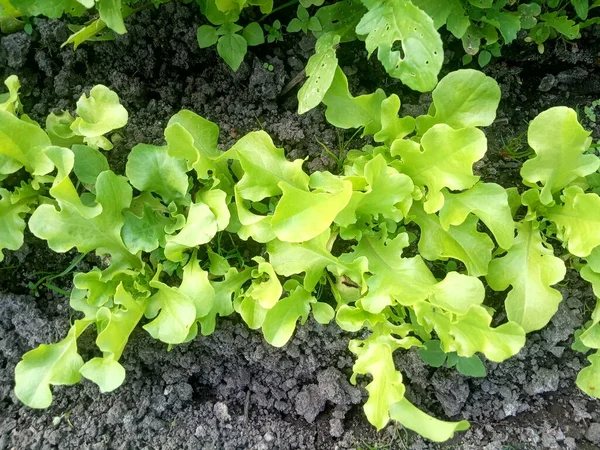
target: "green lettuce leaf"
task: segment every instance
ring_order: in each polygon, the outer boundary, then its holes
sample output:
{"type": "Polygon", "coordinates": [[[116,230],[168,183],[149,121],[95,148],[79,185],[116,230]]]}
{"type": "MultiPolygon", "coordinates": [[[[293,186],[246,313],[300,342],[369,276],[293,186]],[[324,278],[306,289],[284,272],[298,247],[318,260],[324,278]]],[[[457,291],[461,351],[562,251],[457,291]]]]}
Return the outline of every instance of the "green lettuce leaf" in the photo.
{"type": "Polygon", "coordinates": [[[309,291],[299,285],[286,297],[278,301],[272,308],[267,311],[262,325],[262,329],[265,340],[270,344],[276,347],[281,347],[287,343],[292,336],[295,329],[297,320],[301,319],[300,324],[304,325],[311,310],[310,305],[316,301],[309,291]]]}

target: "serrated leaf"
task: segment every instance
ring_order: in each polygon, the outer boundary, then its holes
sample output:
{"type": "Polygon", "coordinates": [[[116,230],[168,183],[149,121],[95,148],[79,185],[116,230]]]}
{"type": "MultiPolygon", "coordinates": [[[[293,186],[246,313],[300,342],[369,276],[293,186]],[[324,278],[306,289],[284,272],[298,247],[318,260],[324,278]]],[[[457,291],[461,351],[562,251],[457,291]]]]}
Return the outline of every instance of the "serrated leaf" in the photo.
{"type": "Polygon", "coordinates": [[[382,142],[389,146],[397,139],[402,139],[414,131],[415,127],[415,119],[409,116],[398,118],[401,103],[399,97],[395,94],[392,95],[381,102],[381,128],[374,136],[375,142],[382,142]]]}
{"type": "Polygon", "coordinates": [[[553,28],[559,33],[563,35],[568,39],[576,39],[580,37],[580,28],[578,24],[572,20],[569,19],[566,15],[562,15],[557,11],[545,13],[540,15],[540,19],[548,26],[553,28]]]}
{"type": "Polygon", "coordinates": [[[437,77],[443,62],[443,45],[439,34],[434,27],[433,20],[424,12],[418,8],[410,1],[378,0],[361,0],[369,10],[356,27],[356,33],[360,35],[367,35],[366,46],[369,56],[378,48],[378,57],[391,77],[401,79],[403,83],[412,89],[423,92],[433,89],[437,83],[437,77]],[[403,52],[392,50],[397,41],[401,42],[403,52]]]}
{"type": "Polygon", "coordinates": [[[440,223],[445,230],[463,223],[470,213],[475,214],[490,230],[501,248],[508,249],[513,245],[515,228],[506,190],[497,184],[491,183],[477,183],[468,190],[458,194],[450,193],[447,189],[443,189],[444,205],[439,214],[440,223]]]}
{"type": "Polygon", "coordinates": [[[418,134],[422,135],[435,124],[443,123],[457,130],[462,128],[488,126],[495,120],[496,112],[501,96],[500,88],[495,80],[478,71],[470,69],[463,69],[452,72],[443,78],[432,92],[433,102],[430,114],[418,117],[416,122],[418,134]]]}
{"type": "Polygon", "coordinates": [[[470,215],[460,226],[451,226],[448,230],[444,230],[437,215],[425,213],[421,205],[415,204],[411,210],[411,216],[415,215],[413,219],[421,229],[421,235],[418,246],[420,255],[427,259],[432,261],[440,259],[454,258],[464,262],[470,276],[481,276],[487,273],[494,244],[487,234],[477,231],[478,219],[470,215]]]}
{"type": "Polygon", "coordinates": [[[281,347],[287,343],[292,336],[299,318],[303,325],[307,319],[310,312],[310,304],[317,301],[309,292],[300,285],[286,297],[280,300],[270,309],[266,313],[262,326],[263,335],[268,343],[276,347],[281,347]]]}
{"type": "Polygon", "coordinates": [[[137,144],[131,151],[128,156],[126,167],[126,174],[131,184],[140,191],[154,192],[161,196],[164,202],[166,203],[185,196],[188,189],[188,178],[186,172],[185,161],[171,157],[166,146],[156,146],[145,144],[137,144]]]}
{"type": "Polygon", "coordinates": [[[78,320],[70,329],[66,338],[56,344],[43,344],[25,354],[15,368],[15,394],[23,403],[32,408],[47,408],[52,403],[52,393],[49,385],[71,385],[80,381],[81,375],[79,371],[85,362],[77,352],[77,338],[91,322],[78,320]]]}
{"type": "Polygon", "coordinates": [[[393,156],[400,156],[401,160],[395,167],[410,177],[414,183],[426,192],[425,211],[430,214],[439,211],[444,203],[444,196],[441,190],[446,187],[452,190],[462,190],[470,188],[478,181],[479,177],[473,174],[473,164],[483,158],[487,149],[487,141],[483,132],[475,128],[467,128],[456,130],[445,124],[436,124],[423,135],[420,144],[407,140],[396,140],[390,149],[393,156]]]}
{"type": "Polygon", "coordinates": [[[185,341],[196,319],[204,317],[212,310],[215,300],[215,291],[208,279],[208,273],[201,269],[199,262],[194,254],[183,270],[182,282],[178,288],[171,287],[159,281],[161,269],[160,267],[150,284],[152,288],[158,289],[158,292],[148,299],[148,306],[145,313],[146,317],[155,319],[142,327],[156,339],[169,344],[178,344],[185,341]]]}
{"type": "Polygon", "coordinates": [[[93,138],[102,136],[110,131],[124,127],[127,123],[128,119],[128,115],[127,111],[120,103],[118,95],[105,86],[101,85],[96,85],[91,89],[89,97],[83,94],[77,102],[77,112],[78,116],[72,124],[71,128],[75,133],[88,138],[93,138]]]}
{"type": "Polygon", "coordinates": [[[584,193],[580,187],[576,186],[571,186],[564,190],[561,197],[564,203],[563,205],[557,205],[548,209],[547,218],[554,222],[558,228],[558,238],[566,244],[566,247],[571,254],[581,257],[586,257],[591,254],[595,247],[600,246],[600,196],[594,193],[584,193]]]}
{"type": "Polygon", "coordinates": [[[312,109],[321,103],[333,81],[337,66],[336,48],[340,41],[340,35],[326,33],[317,40],[315,50],[315,54],[311,56],[305,68],[308,79],[300,89],[298,93],[298,113],[302,114],[312,109]]]}
{"type": "Polygon", "coordinates": [[[283,194],[275,209],[271,222],[272,229],[279,240],[290,242],[303,242],[314,238],[329,228],[337,215],[348,203],[352,195],[352,184],[348,181],[343,181],[340,190],[331,192],[305,191],[297,188],[285,182],[280,182],[279,186],[283,194]]]}
{"type": "Polygon", "coordinates": [[[420,302],[413,305],[420,324],[429,330],[434,329],[441,341],[443,350],[447,353],[454,351],[461,357],[470,357],[479,352],[483,353],[490,361],[500,362],[518,353],[525,343],[525,332],[522,327],[514,322],[509,322],[494,328],[490,326],[492,318],[485,308],[480,305],[474,305],[470,307],[466,314],[455,317],[441,310],[426,302],[420,302]]]}
{"type": "Polygon", "coordinates": [[[441,421],[425,413],[416,407],[405,398],[391,405],[389,412],[392,419],[399,422],[405,427],[418,433],[427,439],[437,442],[443,442],[452,438],[457,431],[464,431],[470,428],[470,424],[466,421],[452,422],[441,421]]]}
{"type": "Polygon", "coordinates": [[[282,148],[277,148],[268,134],[263,131],[248,133],[229,150],[230,157],[239,161],[244,173],[236,187],[238,193],[242,198],[253,201],[259,201],[267,197],[283,194],[279,183],[283,182],[300,190],[308,191],[309,176],[302,169],[303,160],[298,159],[292,162],[287,161],[282,148]]]}
{"type": "Polygon", "coordinates": [[[5,161],[0,161],[0,174],[9,174],[17,171],[19,168],[24,166],[27,171],[34,175],[45,175],[52,171],[54,167],[51,161],[44,154],[43,150],[51,145],[51,141],[44,131],[38,126],[20,119],[8,112],[0,110],[0,157],[10,158],[10,164],[1,164],[5,161]]]}

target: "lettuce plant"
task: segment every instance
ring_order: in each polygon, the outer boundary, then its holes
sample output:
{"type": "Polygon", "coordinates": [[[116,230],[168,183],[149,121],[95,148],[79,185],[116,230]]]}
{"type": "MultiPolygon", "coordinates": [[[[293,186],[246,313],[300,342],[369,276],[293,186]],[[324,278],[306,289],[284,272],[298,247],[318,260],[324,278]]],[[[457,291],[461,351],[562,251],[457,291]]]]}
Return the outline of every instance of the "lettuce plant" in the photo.
{"type": "MultiPolygon", "coordinates": [[[[484,157],[488,144],[481,128],[493,123],[501,92],[496,82],[478,71],[462,70],[447,75],[435,89],[430,113],[417,117],[399,117],[400,98],[382,92],[353,97],[343,72],[336,65],[331,85],[323,97],[328,121],[342,128],[362,127],[377,145],[349,151],[341,174],[303,171],[303,160],[288,161],[265,131],[250,132],[224,153],[217,149],[218,126],[185,109],[171,118],[165,130],[165,146],[138,144],[130,151],[124,177],[111,171],[101,149],[108,147],[105,135],[128,119],[115,94],[101,85],[79,100],[76,119],[66,113],[50,116],[46,131],[20,111],[16,78],[10,78],[0,113],[0,135],[12,145],[0,145],[2,159],[1,246],[10,250],[20,247],[27,214],[29,230],[56,252],[94,252],[100,258],[97,268],[74,275],[69,305],[78,313],[66,337],[57,343],[41,346],[25,354],[15,371],[17,397],[30,407],[45,408],[52,403],[51,385],[71,385],[85,378],[97,384],[102,392],[114,391],[127,377],[120,360],[132,330],[141,325],[151,336],[171,346],[214,332],[218,319],[235,313],[274,346],[285,346],[297,327],[311,316],[320,323],[334,321],[347,332],[367,331],[348,345],[356,357],[351,381],[368,374],[366,418],[380,430],[392,419],[434,441],[444,441],[470,425],[465,421],[445,422],[429,416],[411,403],[394,357],[396,350],[439,346],[448,365],[460,364],[464,371],[480,376],[482,367],[468,367],[479,355],[498,363],[520,352],[528,333],[542,328],[556,311],[561,296],[553,287],[566,274],[563,259],[555,257],[548,241],[557,240],[579,263],[582,276],[598,287],[598,198],[584,177],[593,175],[600,164],[595,155],[585,153],[591,140],[569,108],[553,108],[539,115],[530,125],[529,141],[537,156],[523,165],[524,194],[478,179],[472,165],[484,157]],[[493,326],[495,311],[485,304],[484,279],[495,290],[509,290],[505,307],[508,320],[493,326]],[[264,245],[263,253],[231,259],[220,243],[227,234],[236,242],[251,240],[264,245]],[[98,356],[85,361],[78,353],[77,340],[87,329],[95,331],[98,356]],[[11,185],[7,176],[23,167],[32,180],[19,186],[11,185]],[[454,260],[443,269],[432,262],[454,260]],[[326,287],[331,298],[316,295],[326,287]],[[409,236],[418,229],[418,241],[409,236]]],[[[597,386],[599,362],[596,352],[577,380],[582,389],[593,394],[597,386]]],[[[579,339],[580,346],[599,348],[595,338],[600,316],[596,310],[579,339]]]]}

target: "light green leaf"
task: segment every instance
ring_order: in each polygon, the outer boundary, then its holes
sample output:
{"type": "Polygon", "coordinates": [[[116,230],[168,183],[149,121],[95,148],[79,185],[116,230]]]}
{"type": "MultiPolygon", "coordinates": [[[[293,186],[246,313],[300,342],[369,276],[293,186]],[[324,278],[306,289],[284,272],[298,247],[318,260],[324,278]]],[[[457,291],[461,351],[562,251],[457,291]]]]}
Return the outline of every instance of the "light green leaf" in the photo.
{"type": "Polygon", "coordinates": [[[262,309],[268,310],[274,307],[281,297],[283,290],[282,286],[271,264],[267,262],[261,257],[256,257],[252,259],[257,262],[258,266],[252,271],[253,282],[246,292],[244,297],[254,299],[262,309]]]}
{"type": "Polygon", "coordinates": [[[414,131],[415,127],[415,119],[410,116],[399,118],[398,115],[401,103],[399,97],[395,94],[392,95],[381,102],[381,129],[373,137],[376,142],[382,142],[389,147],[397,139],[402,139],[414,131]]]}
{"type": "Polygon", "coordinates": [[[594,173],[600,166],[600,159],[593,154],[584,154],[590,146],[592,139],[589,132],[584,130],[578,121],[576,112],[570,108],[562,107],[554,107],[539,114],[530,124],[528,130],[528,142],[535,152],[536,157],[524,163],[521,170],[521,177],[531,186],[537,186],[538,182],[542,182],[541,198],[542,202],[547,205],[553,201],[553,194],[566,187],[578,178],[594,173]]]}
{"type": "Polygon", "coordinates": [[[401,161],[395,166],[401,172],[409,176],[416,185],[426,192],[425,211],[430,214],[439,211],[444,203],[444,196],[441,191],[445,187],[454,190],[462,190],[470,188],[478,181],[479,177],[473,174],[473,164],[483,158],[487,149],[487,141],[483,132],[475,128],[467,128],[456,130],[445,124],[436,124],[423,135],[420,145],[413,141],[405,140],[398,140],[393,143],[391,150],[392,155],[402,157],[401,161]]]}
{"type": "Polygon", "coordinates": [[[165,227],[170,221],[165,217],[163,213],[154,210],[150,205],[146,203],[141,215],[139,216],[129,211],[124,212],[125,222],[122,229],[121,234],[123,241],[127,247],[132,253],[137,254],[139,251],[152,252],[160,246],[164,246],[166,240],[165,227]]]}
{"type": "Polygon", "coordinates": [[[347,78],[341,69],[337,66],[332,83],[322,102],[326,105],[326,117],[328,122],[335,127],[347,129],[364,127],[363,135],[370,134],[374,134],[381,130],[381,105],[386,96],[382,89],[378,89],[375,93],[353,97],[349,91],[347,78]]]}
{"type": "Polygon", "coordinates": [[[335,310],[329,304],[322,302],[316,302],[311,304],[311,309],[313,316],[317,322],[323,325],[327,325],[334,319],[335,315],[335,310]]]}
{"type": "Polygon", "coordinates": [[[113,356],[111,355],[104,357],[95,357],[88,361],[81,367],[80,372],[83,376],[98,385],[102,393],[112,392],[123,384],[126,376],[126,372],[124,368],[119,362],[115,360],[113,356]]]}
{"type": "Polygon", "coordinates": [[[356,27],[356,33],[360,35],[367,35],[366,46],[369,56],[378,48],[378,57],[391,77],[401,79],[403,83],[412,89],[423,92],[433,89],[437,83],[437,77],[443,62],[443,47],[441,37],[434,27],[433,20],[423,11],[418,8],[410,1],[380,0],[361,0],[369,10],[356,27]],[[396,41],[401,41],[402,51],[392,50],[396,41]]]}
{"type": "Polygon", "coordinates": [[[321,36],[317,41],[315,50],[315,54],[311,56],[305,68],[308,79],[300,89],[298,93],[298,113],[302,114],[312,109],[321,103],[333,81],[337,66],[336,48],[340,41],[340,35],[327,33],[321,36]]]}
{"type": "Polygon", "coordinates": [[[371,374],[373,380],[365,387],[370,396],[363,408],[368,419],[379,431],[389,422],[389,410],[391,406],[404,398],[405,387],[402,381],[402,375],[396,370],[393,358],[394,349],[384,338],[379,341],[374,340],[368,341],[351,341],[350,350],[357,355],[353,370],[351,381],[354,385],[357,374],[371,374]]]}
{"type": "Polygon", "coordinates": [[[165,146],[161,147],[145,144],[138,144],[129,152],[126,168],[126,174],[131,184],[140,191],[145,191],[157,193],[161,196],[164,202],[168,203],[178,198],[184,197],[188,189],[188,178],[186,174],[185,161],[172,157],[165,146]]]}
{"type": "Polygon", "coordinates": [[[437,215],[425,213],[421,205],[415,204],[411,210],[411,215],[415,215],[413,219],[421,229],[421,235],[418,246],[420,255],[431,261],[441,259],[454,258],[464,262],[470,276],[481,276],[487,273],[494,244],[487,234],[477,231],[478,219],[470,215],[460,226],[451,226],[448,230],[444,230],[437,215]]]}
{"type": "Polygon", "coordinates": [[[356,35],[355,30],[356,26],[365,14],[366,10],[360,1],[342,1],[329,5],[325,5],[317,9],[315,16],[319,21],[322,26],[322,32],[326,33],[329,32],[335,33],[341,37],[341,42],[348,42],[356,40],[356,35]]]}
{"type": "Polygon", "coordinates": [[[392,419],[398,421],[405,427],[418,433],[427,439],[437,442],[443,442],[452,438],[455,432],[468,430],[470,426],[468,421],[450,422],[442,421],[431,416],[425,413],[416,407],[405,398],[391,405],[389,412],[392,419]]]}
{"type": "Polygon", "coordinates": [[[471,306],[466,314],[455,317],[450,313],[445,312],[426,302],[419,302],[414,305],[414,310],[420,324],[428,330],[434,329],[441,341],[443,350],[447,353],[454,351],[461,357],[470,357],[480,351],[491,361],[500,362],[518,353],[525,343],[525,331],[516,322],[509,322],[494,328],[490,326],[492,318],[484,306],[478,305],[471,306]]]}
{"type": "Polygon", "coordinates": [[[165,255],[167,259],[177,262],[185,260],[183,253],[186,249],[191,249],[209,242],[216,234],[218,230],[218,222],[216,216],[207,204],[200,201],[197,203],[192,203],[189,207],[188,213],[184,227],[175,235],[168,236],[165,248],[165,255]]]}
{"type": "Polygon", "coordinates": [[[248,327],[253,330],[258,330],[263,324],[268,310],[262,306],[256,298],[252,297],[245,297],[238,303],[234,303],[236,310],[240,315],[248,327]]]}
{"type": "Polygon", "coordinates": [[[77,144],[70,147],[75,156],[73,169],[77,177],[82,183],[92,185],[96,183],[97,178],[100,173],[109,170],[109,165],[105,156],[99,150],[83,145],[77,145],[77,144]]]}
{"type": "Polygon", "coordinates": [[[32,211],[33,204],[37,202],[37,192],[25,189],[12,195],[7,189],[0,188],[0,263],[4,258],[2,250],[6,249],[11,250],[17,250],[23,245],[25,224],[24,216],[32,211]]]}
{"type": "Polygon", "coordinates": [[[352,185],[350,181],[343,180],[341,190],[330,192],[319,192],[319,190],[308,192],[297,188],[285,182],[280,182],[279,186],[283,193],[282,197],[275,209],[271,222],[272,229],[279,240],[290,242],[303,242],[314,238],[329,228],[337,215],[348,203],[352,195],[352,185]]]}
{"type": "Polygon", "coordinates": [[[10,113],[16,115],[21,111],[22,107],[21,103],[19,99],[19,90],[21,86],[19,79],[16,75],[11,75],[5,79],[4,83],[10,92],[4,94],[0,94],[0,110],[9,112],[10,113]]]}
{"type": "Polygon", "coordinates": [[[432,93],[433,99],[433,104],[429,115],[417,117],[417,132],[422,135],[435,124],[444,123],[457,130],[463,128],[485,126],[491,125],[496,116],[496,112],[501,96],[500,88],[495,80],[478,71],[470,69],[462,69],[450,73],[442,79],[432,93]]]}
{"type": "Polygon", "coordinates": [[[215,291],[208,279],[208,273],[201,269],[199,262],[194,254],[183,270],[183,276],[181,284],[178,288],[171,287],[159,281],[161,266],[149,286],[159,290],[148,301],[148,306],[145,313],[146,317],[155,319],[143,327],[147,331],[155,338],[169,344],[178,344],[185,341],[197,318],[202,318],[211,312],[215,301],[215,291]]]}
{"type": "Polygon", "coordinates": [[[81,375],[79,371],[85,362],[77,352],[77,338],[91,322],[78,320],[71,327],[66,338],[55,344],[42,344],[37,348],[26,353],[15,369],[15,394],[23,403],[32,408],[47,408],[52,403],[52,393],[49,385],[71,385],[80,381],[81,375]]]}
{"type": "Polygon", "coordinates": [[[268,343],[276,347],[281,347],[287,343],[292,336],[295,329],[297,321],[300,317],[302,326],[307,319],[310,312],[310,304],[317,301],[310,293],[310,292],[299,286],[286,297],[280,300],[270,309],[266,313],[262,326],[263,335],[268,343]]]}
{"type": "Polygon", "coordinates": [[[596,247],[600,245],[600,196],[594,193],[584,193],[580,187],[576,186],[571,186],[564,190],[561,198],[565,205],[557,205],[548,209],[547,218],[554,222],[558,228],[558,238],[564,243],[571,254],[581,257],[587,257],[592,251],[596,247]]]}
{"type": "Polygon", "coordinates": [[[587,366],[580,371],[577,377],[576,384],[582,391],[591,396],[596,398],[600,398],[600,350],[588,356],[587,360],[592,364],[587,366]]]}
{"type": "Polygon", "coordinates": [[[385,320],[384,314],[372,314],[359,307],[356,307],[344,304],[339,307],[336,316],[336,322],[340,327],[342,329],[349,332],[356,332],[363,328],[367,322],[371,328],[376,324],[385,320]]]}
{"type": "Polygon", "coordinates": [[[0,157],[10,158],[11,164],[3,164],[5,161],[0,160],[0,174],[9,174],[17,171],[20,167],[24,166],[27,171],[34,175],[45,175],[52,171],[54,167],[51,161],[44,154],[43,150],[51,145],[50,140],[44,131],[38,126],[20,119],[8,112],[0,110],[0,157]]]}
{"type": "Polygon", "coordinates": [[[96,85],[90,92],[89,98],[84,93],[77,103],[77,112],[78,116],[72,124],[71,128],[75,133],[88,138],[92,138],[99,137],[113,130],[124,127],[128,120],[128,114],[126,109],[120,104],[118,95],[103,85],[96,85]]]}
{"type": "Polygon", "coordinates": [[[235,203],[236,207],[235,211],[241,227],[236,231],[239,237],[243,240],[250,238],[260,243],[266,243],[276,238],[274,233],[271,228],[271,223],[272,215],[260,215],[254,214],[244,205],[244,201],[238,193],[238,185],[234,187],[235,193],[235,203]]]}
{"type": "Polygon", "coordinates": [[[303,160],[298,159],[292,162],[287,161],[282,148],[277,148],[268,134],[263,131],[249,133],[237,142],[228,152],[230,157],[239,161],[244,172],[243,176],[237,184],[237,191],[242,198],[252,201],[259,201],[267,197],[283,194],[282,190],[278,183],[284,182],[300,190],[308,191],[309,176],[302,170],[303,160]]]}
{"type": "Polygon", "coordinates": [[[107,26],[117,33],[122,34],[126,33],[126,30],[123,19],[123,14],[121,8],[121,0],[97,0],[97,8],[101,20],[105,22],[107,26]]]}
{"type": "MultiPolygon", "coordinates": [[[[96,197],[97,205],[93,207],[75,206],[67,194],[55,197],[60,210],[49,204],[45,204],[38,207],[29,220],[29,226],[33,234],[48,241],[49,247],[54,251],[63,253],[75,247],[82,253],[86,253],[95,250],[98,255],[111,255],[111,266],[116,269],[123,268],[141,268],[142,261],[130,252],[123,242],[120,235],[124,222],[122,210],[128,208],[132,199],[132,190],[125,179],[116,175],[110,171],[105,171],[98,176],[96,184],[96,197]]],[[[68,176],[64,181],[69,183],[68,176]]],[[[57,192],[63,193],[57,187],[57,192]]]]}
{"type": "Polygon", "coordinates": [[[490,230],[496,239],[500,248],[509,249],[512,245],[514,238],[514,224],[506,190],[497,184],[491,183],[478,183],[466,191],[455,195],[444,188],[443,193],[445,199],[443,207],[440,212],[440,223],[445,230],[449,229],[451,225],[456,226],[462,224],[470,213],[475,214],[490,230]]]}
{"type": "Polygon", "coordinates": [[[490,263],[488,274],[486,278],[491,288],[497,291],[504,291],[509,285],[514,288],[508,293],[505,303],[508,319],[521,325],[527,333],[544,327],[555,314],[562,299],[562,294],[550,286],[559,282],[564,278],[566,271],[563,261],[555,256],[549,244],[544,244],[539,231],[534,229],[531,222],[517,223],[518,234],[513,246],[504,257],[495,259],[490,263]]]}
{"type": "Polygon", "coordinates": [[[284,242],[276,239],[268,243],[267,250],[271,264],[277,273],[288,277],[305,271],[304,286],[307,291],[312,292],[323,275],[326,268],[340,276],[345,274],[359,284],[362,280],[362,276],[366,270],[366,258],[357,258],[348,263],[342,262],[332,255],[327,247],[332,232],[328,229],[318,236],[308,241],[300,243],[294,243],[284,242]]]}
{"type": "Polygon", "coordinates": [[[233,33],[228,33],[220,37],[217,43],[217,50],[219,54],[232,70],[237,71],[243,60],[247,52],[247,41],[241,35],[233,33]]]}
{"type": "Polygon", "coordinates": [[[240,294],[242,287],[247,281],[251,279],[252,268],[246,268],[239,272],[234,268],[230,268],[224,276],[223,281],[210,281],[215,293],[215,299],[211,310],[204,316],[198,319],[201,326],[201,333],[206,336],[213,333],[215,329],[217,316],[224,317],[229,315],[234,312],[233,302],[232,298],[237,298],[240,294]]]}

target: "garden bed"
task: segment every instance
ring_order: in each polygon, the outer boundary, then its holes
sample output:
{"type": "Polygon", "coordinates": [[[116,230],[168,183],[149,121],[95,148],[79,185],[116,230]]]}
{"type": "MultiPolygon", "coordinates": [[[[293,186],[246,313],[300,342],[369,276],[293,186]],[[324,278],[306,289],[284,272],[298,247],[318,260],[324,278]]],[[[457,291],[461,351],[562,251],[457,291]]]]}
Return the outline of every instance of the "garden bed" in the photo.
{"type": "MultiPolygon", "coordinates": [[[[325,327],[310,319],[284,348],[275,350],[237,318],[220,319],[215,333],[170,350],[140,329],[133,333],[122,359],[128,375],[123,386],[111,394],[100,394],[98,387],[87,381],[72,387],[54,387],[54,404],[46,411],[27,409],[13,396],[14,368],[24,353],[42,343],[59,341],[67,332],[71,311],[66,297],[41,287],[36,298],[27,285],[40,279],[40,272],[62,272],[77,253],[55,254],[41,241],[27,233],[23,249],[7,253],[0,269],[0,449],[288,449],[385,448],[538,449],[543,448],[592,449],[600,447],[600,410],[597,403],[575,387],[576,374],[584,365],[585,357],[571,350],[573,332],[587,319],[595,301],[590,287],[570,272],[561,290],[564,300],[548,328],[528,336],[526,347],[516,356],[501,364],[487,363],[487,378],[466,378],[452,369],[432,369],[413,351],[396,353],[396,365],[407,377],[407,398],[438,417],[470,419],[472,428],[445,444],[432,444],[394,424],[377,434],[363,416],[365,378],[355,387],[348,382],[354,358],[347,348],[352,335],[342,331],[333,323],[325,327]]],[[[123,174],[128,151],[139,142],[161,145],[167,120],[180,109],[189,109],[221,126],[220,144],[226,149],[247,132],[264,128],[291,159],[309,157],[305,165],[310,171],[336,168],[317,140],[332,148],[353,135],[328,126],[321,107],[299,117],[294,91],[282,95],[285,86],[302,70],[315,45],[310,37],[255,48],[235,74],[210,50],[199,50],[196,40],[197,15],[193,7],[171,2],[157,10],[144,10],[128,20],[128,33],[111,42],[87,43],[75,51],[60,47],[69,34],[64,22],[40,19],[32,36],[20,32],[1,38],[0,61],[4,78],[15,73],[21,78],[24,108],[38,121],[55,109],[73,109],[80,94],[101,83],[116,91],[131,116],[109,156],[112,169],[123,174]]],[[[534,46],[513,45],[504,57],[484,70],[499,82],[503,96],[495,123],[487,129],[489,154],[476,168],[484,180],[508,187],[518,185],[521,160],[510,151],[527,147],[523,135],[529,121],[546,108],[560,104],[580,109],[580,119],[598,140],[600,128],[581,112],[600,97],[600,34],[592,28],[576,45],[554,40],[540,56],[534,46]]],[[[401,83],[392,83],[374,60],[368,63],[361,45],[341,48],[340,65],[350,77],[353,94],[370,92],[379,86],[400,96],[404,113],[425,113],[431,97],[403,89],[401,83]]],[[[89,332],[80,339],[80,354],[91,356],[94,336],[89,332]]],[[[53,280],[58,287],[70,289],[70,277],[53,280]]],[[[91,255],[77,266],[80,270],[93,262],[91,255]]],[[[361,148],[357,140],[348,148],[361,148]]]]}

